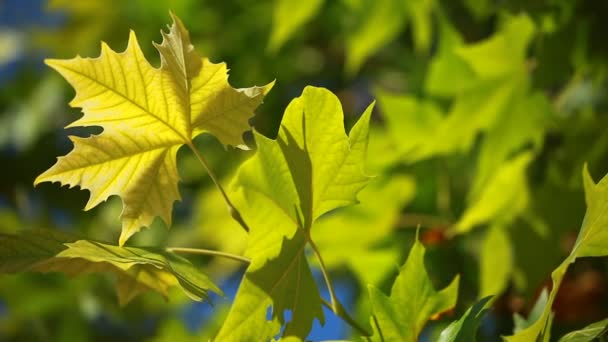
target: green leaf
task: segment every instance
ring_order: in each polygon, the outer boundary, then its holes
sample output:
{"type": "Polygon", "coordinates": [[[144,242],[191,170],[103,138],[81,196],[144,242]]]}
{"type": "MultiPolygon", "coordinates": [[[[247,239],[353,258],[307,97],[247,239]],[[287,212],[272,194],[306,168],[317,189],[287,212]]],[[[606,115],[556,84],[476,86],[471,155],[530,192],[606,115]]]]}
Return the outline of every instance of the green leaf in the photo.
{"type": "Polygon", "coordinates": [[[473,199],[470,205],[457,223],[453,228],[453,233],[466,233],[479,224],[485,223],[500,216],[502,220],[510,220],[514,215],[522,212],[528,206],[529,196],[527,184],[526,170],[533,158],[533,154],[529,152],[524,152],[503,164],[492,178],[477,198],[473,199]]]}
{"type": "Polygon", "coordinates": [[[421,149],[424,145],[429,143],[428,138],[434,135],[443,118],[443,114],[439,106],[432,102],[427,100],[419,100],[412,96],[394,95],[377,89],[376,94],[383,115],[386,119],[388,132],[394,140],[398,142],[399,153],[407,157],[411,154],[416,154],[417,150],[421,149]],[[407,136],[407,140],[402,138],[407,136]]]}
{"type": "Polygon", "coordinates": [[[499,32],[488,39],[481,42],[466,46],[463,46],[456,49],[456,54],[466,61],[479,78],[486,79],[492,79],[510,74],[515,72],[519,72],[524,65],[528,46],[535,33],[535,26],[533,21],[525,13],[517,16],[507,16],[503,22],[499,32]]]}
{"type": "Polygon", "coordinates": [[[579,330],[571,332],[565,335],[559,339],[559,342],[591,342],[598,338],[606,333],[608,325],[608,319],[604,319],[604,320],[591,324],[579,330]]]}
{"type": "Polygon", "coordinates": [[[369,178],[364,172],[364,160],[367,147],[368,125],[373,105],[368,108],[348,136],[344,132],[343,114],[340,103],[336,96],[327,90],[308,86],[304,90],[301,97],[294,99],[287,108],[283,117],[277,140],[272,140],[258,133],[254,133],[258,150],[255,156],[244,163],[239,170],[236,181],[238,185],[260,193],[273,200],[299,227],[309,231],[313,221],[323,214],[337,208],[357,203],[356,195],[367,183],[369,178]]]}
{"type": "MultiPolygon", "coordinates": [[[[501,153],[495,157],[505,158],[531,139],[538,140],[544,131],[532,129],[540,125],[537,120],[528,120],[526,110],[545,99],[540,96],[532,100],[527,99],[530,80],[528,75],[525,53],[534,31],[534,26],[526,15],[504,18],[500,31],[486,40],[472,44],[464,45],[460,36],[444,18],[440,18],[440,26],[442,34],[438,56],[431,61],[430,69],[425,84],[426,90],[432,95],[453,98],[450,109],[445,117],[436,124],[425,144],[404,157],[406,161],[411,162],[433,157],[469,151],[480,133],[487,133],[489,147],[504,146],[506,156],[501,153]],[[524,122],[535,127],[522,131],[504,130],[502,125],[506,122],[510,125],[514,122],[519,122],[513,116],[525,116],[524,122]],[[488,59],[493,49],[500,49],[507,58],[500,59],[494,58],[488,59]],[[524,33],[518,37],[519,29],[524,33]],[[455,80],[448,83],[444,80],[455,80]]],[[[481,182],[487,181],[488,170],[482,169],[482,176],[473,190],[478,191],[481,182]]],[[[545,107],[533,108],[535,118],[544,114],[545,107]]],[[[486,164],[486,156],[479,162],[486,164]]]]}
{"type": "Polygon", "coordinates": [[[228,84],[226,64],[214,64],[198,55],[190,43],[189,35],[178,18],[173,16],[174,21],[168,33],[163,32],[163,42],[155,45],[161,56],[161,66],[157,69],[147,62],[139,46],[135,33],[131,32],[126,50],[121,53],[114,52],[103,42],[101,55],[97,58],[76,58],[68,60],[46,60],[47,64],[59,72],[76,90],[76,96],[70,104],[83,110],[84,116],[68,126],[101,126],[104,132],[87,138],[71,137],[75,148],[66,156],[59,158],[56,164],[36,179],[35,184],[43,182],[60,182],[71,187],[79,186],[90,191],[91,195],[84,210],[89,210],[113,195],[121,196],[123,203],[121,245],[131,236],[143,227],[148,227],[157,215],[170,226],[173,202],[179,199],[176,151],[184,144],[193,148],[192,139],[205,131],[214,134],[224,145],[243,146],[242,133],[249,129],[248,120],[272,86],[235,89],[228,84]]]}
{"type": "Polygon", "coordinates": [[[409,1],[405,3],[408,15],[411,19],[412,23],[414,45],[417,52],[425,53],[429,51],[432,41],[433,28],[432,15],[436,5],[435,0],[423,0],[421,1],[409,1]]]}
{"type": "MultiPolygon", "coordinates": [[[[304,339],[310,330],[316,317],[323,324],[324,318],[319,293],[304,253],[306,241],[301,231],[288,223],[292,222],[273,207],[268,198],[254,194],[246,200],[254,200],[259,213],[244,215],[251,229],[250,244],[247,255],[251,257],[252,262],[239,286],[238,293],[227,317],[215,340],[222,341],[268,341],[278,335],[285,324],[285,310],[291,310],[292,318],[283,331],[283,337],[296,337],[304,339]]],[[[245,210],[253,212],[254,208],[245,210]]]]}
{"type": "Polygon", "coordinates": [[[315,224],[312,234],[313,239],[321,251],[326,266],[330,269],[346,266],[353,271],[363,285],[380,283],[389,273],[394,271],[394,262],[399,256],[400,247],[396,243],[392,243],[395,224],[399,219],[403,207],[414,198],[416,189],[413,178],[400,175],[394,175],[389,178],[378,176],[365,188],[359,194],[360,205],[349,207],[321,218],[315,224]],[[344,254],[345,249],[350,252],[344,254]]]}
{"type": "Polygon", "coordinates": [[[347,37],[346,47],[347,51],[346,72],[351,75],[358,71],[364,61],[385,45],[395,39],[405,28],[407,23],[411,21],[413,34],[414,46],[417,52],[426,53],[430,48],[432,40],[433,14],[437,5],[435,0],[426,0],[405,2],[397,0],[364,0],[362,1],[350,1],[346,4],[353,10],[354,23],[347,37]]]}
{"type": "Polygon", "coordinates": [[[515,335],[506,337],[507,341],[517,342],[522,341],[548,341],[550,337],[550,330],[553,314],[551,309],[564,276],[570,264],[575,262],[578,257],[599,257],[608,255],[608,233],[606,233],[608,225],[608,210],[605,209],[608,205],[608,176],[604,176],[597,185],[590,176],[586,164],[583,170],[583,182],[585,190],[585,197],[587,208],[581,229],[574,246],[570,254],[552,273],[552,288],[549,297],[540,317],[536,320],[528,327],[515,333],[515,335]]]}
{"type": "Polygon", "coordinates": [[[477,340],[477,330],[488,308],[489,303],[491,303],[492,296],[487,296],[480,300],[467,310],[463,316],[457,321],[453,322],[441,332],[438,342],[473,342],[477,340]]]}
{"type": "Polygon", "coordinates": [[[532,308],[530,311],[527,319],[523,317],[517,313],[514,313],[513,317],[514,321],[514,333],[525,329],[532,325],[535,321],[539,319],[543,313],[544,308],[548,301],[548,292],[547,288],[543,288],[532,308]]]}
{"type": "Polygon", "coordinates": [[[587,164],[583,169],[583,182],[585,190],[585,197],[587,206],[587,210],[578,236],[571,254],[577,257],[596,257],[608,255],[608,210],[605,209],[608,204],[608,177],[605,176],[599,183],[595,184],[588,171],[587,164]]]}
{"type": "Polygon", "coordinates": [[[374,335],[378,340],[391,341],[417,341],[419,335],[428,320],[435,316],[452,308],[456,305],[458,292],[459,276],[455,277],[447,287],[439,291],[435,290],[424,265],[425,247],[416,239],[407,259],[393,285],[389,298],[371,284],[368,288],[372,305],[372,326],[377,326],[377,330],[374,335]]]}
{"type": "Polygon", "coordinates": [[[368,108],[347,136],[344,130],[343,113],[337,97],[323,88],[306,87],[301,97],[294,99],[285,111],[277,139],[272,141],[255,131],[254,135],[258,149],[254,156],[241,165],[233,183],[233,196],[240,212],[250,228],[249,244],[246,254],[253,260],[242,281],[230,312],[215,340],[257,341],[274,339],[281,331],[281,326],[286,325],[281,338],[288,339],[305,339],[315,318],[323,323],[322,302],[305,255],[305,247],[310,241],[310,231],[316,218],[329,211],[342,206],[356,203],[356,194],[367,184],[369,177],[364,174],[364,160],[366,152],[368,129],[372,106],[368,108]],[[287,309],[291,311],[291,321],[286,324],[284,314],[287,309]]]}
{"type": "Polygon", "coordinates": [[[0,234],[0,273],[12,273],[29,271],[46,272],[60,272],[72,276],[95,272],[112,273],[117,276],[116,290],[120,304],[124,305],[139,294],[151,290],[158,292],[167,298],[169,288],[178,284],[190,298],[198,301],[208,299],[208,290],[221,294],[221,290],[203,273],[186,259],[157,248],[118,247],[90,240],[79,240],[75,237],[58,231],[39,230],[25,232],[20,235],[0,234]]]}
{"type": "Polygon", "coordinates": [[[534,151],[538,151],[542,145],[545,132],[545,125],[551,112],[551,106],[547,98],[541,92],[528,95],[521,94],[521,98],[516,98],[512,103],[512,109],[507,113],[502,114],[488,130],[480,150],[474,183],[469,196],[476,197],[483,191],[492,177],[513,154],[524,147],[532,145],[534,151]]]}
{"type": "Polygon", "coordinates": [[[295,2],[288,0],[275,0],[273,14],[273,24],[271,36],[269,43],[269,49],[274,52],[278,51],[285,42],[299,29],[317,14],[325,0],[304,0],[295,2]]]}
{"type": "Polygon", "coordinates": [[[346,45],[347,52],[346,71],[350,74],[357,72],[365,60],[383,46],[395,38],[402,30],[405,26],[407,17],[406,18],[405,7],[400,1],[394,0],[368,0],[356,8],[355,15],[357,23],[353,28],[352,32],[348,34],[346,45]]]}
{"type": "Polygon", "coordinates": [[[431,60],[424,85],[426,92],[430,95],[435,95],[445,97],[451,97],[459,94],[466,90],[478,81],[471,67],[461,57],[456,54],[456,49],[464,44],[461,36],[446,18],[440,16],[439,25],[439,50],[436,56],[431,60]],[[450,83],[445,81],[450,79],[450,83]]]}
{"type": "Polygon", "coordinates": [[[495,224],[489,228],[484,240],[479,258],[480,268],[480,283],[479,287],[480,297],[484,297],[492,295],[499,295],[506,289],[514,267],[514,260],[513,253],[511,249],[511,242],[505,227],[499,224],[495,224]]]}

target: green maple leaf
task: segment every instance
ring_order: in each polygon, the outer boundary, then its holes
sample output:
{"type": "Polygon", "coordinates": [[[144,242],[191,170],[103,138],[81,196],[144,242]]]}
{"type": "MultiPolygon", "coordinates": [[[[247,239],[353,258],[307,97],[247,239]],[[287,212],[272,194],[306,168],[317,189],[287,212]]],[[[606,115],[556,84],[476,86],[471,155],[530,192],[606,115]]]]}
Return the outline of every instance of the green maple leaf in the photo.
{"type": "Polygon", "coordinates": [[[561,337],[558,342],[590,342],[594,341],[605,334],[608,328],[608,318],[600,321],[593,323],[579,330],[571,332],[561,337]]]}
{"type": "Polygon", "coordinates": [[[167,297],[169,288],[173,286],[180,286],[189,297],[199,301],[208,298],[207,292],[211,290],[221,295],[221,290],[203,273],[186,259],[157,248],[139,248],[114,246],[91,240],[80,240],[72,235],[50,230],[37,230],[18,235],[0,234],[0,273],[10,273],[30,271],[43,272],[59,272],[72,276],[96,272],[112,273],[117,276],[116,290],[120,304],[124,305],[141,293],[152,290],[167,297]]]}
{"type": "Polygon", "coordinates": [[[173,202],[179,199],[176,152],[183,144],[193,148],[193,138],[206,131],[217,137],[223,144],[243,147],[242,133],[249,129],[248,120],[272,85],[235,90],[227,83],[227,69],[224,63],[214,64],[198,55],[190,43],[189,35],[179,19],[173,15],[173,23],[168,32],[163,32],[163,42],[155,45],[161,56],[161,68],[155,68],[147,62],[138,44],[135,33],[131,32],[126,50],[121,53],[114,52],[104,42],[99,58],[76,58],[68,60],[46,60],[47,64],[59,72],[76,90],[76,96],[70,104],[83,110],[84,116],[68,126],[99,126],[103,128],[102,134],[86,138],[70,137],[75,148],[67,155],[58,159],[56,164],[37,178],[35,184],[50,181],[88,189],[91,195],[85,209],[90,209],[114,195],[120,196],[123,201],[121,245],[142,227],[148,227],[157,215],[170,226],[173,202]]]}
{"type": "Polygon", "coordinates": [[[533,154],[529,152],[523,152],[500,166],[487,185],[472,202],[463,214],[461,218],[451,230],[455,233],[465,233],[469,231],[478,224],[485,223],[497,217],[509,220],[517,213],[521,213],[527,206],[529,199],[526,172],[528,166],[532,160],[533,154]]]}
{"type": "Polygon", "coordinates": [[[234,181],[235,199],[240,211],[251,230],[246,254],[252,259],[230,312],[216,340],[255,341],[269,340],[277,336],[285,323],[284,312],[290,310],[292,316],[282,335],[286,339],[302,339],[306,337],[315,318],[323,322],[322,302],[305,255],[305,247],[310,241],[310,231],[314,221],[321,215],[331,210],[357,202],[356,195],[368,182],[369,177],[365,175],[363,164],[366,151],[369,119],[372,107],[368,108],[347,136],[344,131],[343,114],[338,98],[326,89],[306,87],[301,97],[294,99],[286,109],[277,139],[273,140],[254,132],[258,149],[256,154],[241,166],[234,181]],[[266,317],[271,311],[270,320],[266,317]]]}
{"type": "Polygon", "coordinates": [[[472,44],[463,44],[461,37],[445,20],[441,20],[442,38],[438,55],[432,60],[426,81],[425,87],[430,94],[449,98],[453,101],[445,116],[435,101],[429,98],[421,99],[411,96],[393,96],[379,92],[379,102],[387,118],[388,131],[396,137],[403,131],[410,132],[414,139],[396,139],[396,143],[406,162],[414,162],[424,159],[469,151],[479,134],[484,132],[495,137],[484,143],[484,158],[480,162],[483,182],[492,171],[486,167],[499,164],[528,141],[538,141],[542,131],[542,120],[538,119],[546,107],[541,96],[527,96],[530,85],[526,60],[526,51],[535,31],[534,22],[525,15],[505,17],[498,32],[488,39],[472,44]],[[523,128],[514,124],[514,116],[529,119],[529,109],[536,111],[534,120],[529,120],[523,128]],[[496,145],[500,146],[500,153],[487,155],[496,145]],[[501,58],[495,58],[494,54],[500,54],[501,58]],[[445,82],[446,78],[455,82],[445,82]]]}
{"type": "Polygon", "coordinates": [[[468,309],[462,317],[457,321],[453,322],[441,332],[438,342],[476,342],[477,330],[491,302],[492,296],[488,296],[480,300],[468,309]]]}
{"type": "Polygon", "coordinates": [[[362,286],[379,283],[395,270],[393,263],[399,257],[401,247],[396,243],[391,243],[395,225],[399,218],[403,207],[414,198],[416,192],[415,183],[412,177],[401,175],[396,175],[389,178],[378,177],[371,181],[369,185],[359,193],[360,205],[348,207],[336,213],[319,219],[315,224],[312,234],[313,239],[321,251],[326,266],[330,269],[348,266],[358,278],[362,286]],[[389,241],[389,246],[384,245],[389,241]]]}
{"type": "Polygon", "coordinates": [[[424,265],[425,248],[416,236],[416,240],[410,252],[408,257],[392,287],[391,294],[387,296],[371,284],[368,289],[372,305],[372,325],[375,330],[374,336],[376,340],[389,341],[417,341],[419,335],[427,321],[433,317],[454,307],[457,301],[459,277],[455,277],[447,287],[439,291],[435,290],[424,265]]]}
{"type": "Polygon", "coordinates": [[[268,47],[272,51],[276,52],[293,34],[318,13],[324,3],[324,0],[304,0],[295,2],[288,0],[275,0],[273,14],[273,24],[272,31],[268,47]]]}
{"type": "Polygon", "coordinates": [[[572,250],[569,255],[551,274],[552,286],[549,296],[539,316],[524,329],[517,331],[514,335],[506,337],[507,341],[515,342],[524,341],[549,341],[553,314],[552,307],[561,283],[569,265],[575,262],[578,257],[600,257],[608,255],[608,209],[608,176],[604,176],[597,184],[592,179],[585,164],[583,171],[583,183],[585,191],[585,198],[587,209],[576,241],[572,250]]]}

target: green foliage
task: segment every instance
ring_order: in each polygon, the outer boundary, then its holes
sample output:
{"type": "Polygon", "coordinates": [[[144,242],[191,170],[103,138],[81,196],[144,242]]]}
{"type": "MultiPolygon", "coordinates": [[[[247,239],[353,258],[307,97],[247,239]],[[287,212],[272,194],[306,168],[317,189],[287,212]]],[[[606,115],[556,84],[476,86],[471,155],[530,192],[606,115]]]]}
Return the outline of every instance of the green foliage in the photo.
{"type": "Polygon", "coordinates": [[[221,340],[268,340],[279,334],[284,323],[284,310],[292,310],[292,317],[282,334],[286,338],[296,337],[302,339],[306,337],[315,318],[323,322],[322,302],[304,253],[307,243],[312,243],[310,232],[314,222],[321,214],[339,207],[355,203],[357,194],[369,180],[364,173],[363,164],[367,146],[368,126],[372,106],[368,108],[347,136],[344,132],[342,110],[338,99],[330,92],[322,88],[306,87],[301,97],[294,99],[286,109],[277,139],[272,140],[254,132],[258,149],[255,155],[240,167],[233,185],[242,197],[239,207],[250,228],[249,246],[246,253],[252,260],[243,280],[232,308],[217,338],[221,340]],[[272,311],[272,318],[267,322],[266,317],[268,309],[272,311]]]}
{"type": "Polygon", "coordinates": [[[587,326],[582,329],[569,333],[563,336],[559,340],[559,342],[590,342],[596,339],[605,334],[607,329],[608,323],[608,319],[600,321],[587,326]]]}
{"type": "Polygon", "coordinates": [[[2,235],[0,250],[0,273],[11,273],[27,271],[48,272],[59,272],[72,276],[93,272],[100,273],[113,273],[117,276],[116,290],[119,301],[123,306],[143,292],[153,290],[167,297],[169,287],[179,285],[186,294],[194,300],[208,299],[207,291],[213,291],[221,295],[221,290],[204,274],[186,259],[173,254],[154,248],[149,249],[128,247],[121,248],[90,240],[80,240],[73,236],[54,231],[41,230],[19,235],[2,235]]]}
{"type": "Polygon", "coordinates": [[[596,257],[608,255],[605,231],[608,224],[608,218],[606,210],[604,209],[608,202],[608,178],[604,177],[599,183],[595,184],[589,173],[586,165],[583,171],[583,180],[587,210],[579,234],[572,250],[568,256],[551,274],[552,282],[552,288],[541,315],[529,326],[524,329],[518,331],[512,336],[507,337],[507,341],[534,341],[539,340],[544,341],[549,340],[552,317],[552,306],[556,298],[556,296],[569,265],[575,262],[577,258],[584,257],[596,257]]]}
{"type": "Polygon", "coordinates": [[[477,330],[488,308],[487,307],[493,297],[489,296],[482,299],[469,308],[459,320],[452,323],[445,329],[441,333],[439,342],[476,341],[477,339],[477,330]]]}
{"type": "Polygon", "coordinates": [[[469,341],[505,339],[515,341],[591,340],[605,333],[606,225],[607,177],[595,184],[585,166],[582,183],[579,176],[583,164],[598,172],[608,170],[608,144],[606,107],[608,56],[604,37],[608,7],[600,2],[545,0],[539,2],[350,0],[265,1],[96,1],[50,1],[45,15],[60,14],[39,27],[0,28],[0,83],[4,80],[3,66],[18,62],[21,68],[0,93],[0,160],[4,166],[0,191],[0,273],[19,274],[0,278],[0,340],[208,340],[231,341],[344,339],[469,341]],[[89,190],[90,198],[82,214],[83,193],[45,184],[31,190],[31,179],[71,146],[63,134],[50,138],[80,110],[84,114],[69,126],[74,149],[36,179],[35,184],[49,181],[89,190]],[[78,58],[46,60],[77,91],[70,112],[63,104],[67,93],[55,74],[33,68],[39,51],[54,56],[78,58]],[[236,299],[214,298],[213,315],[200,320],[197,313],[211,308],[191,305],[221,291],[210,279],[227,288],[238,287],[236,299]],[[158,27],[167,20],[168,5],[188,24],[175,17],[159,43],[138,45],[133,28],[142,43],[158,37],[158,27]],[[328,325],[322,338],[314,326],[331,322],[329,315],[336,315],[351,328],[341,336],[328,325]],[[238,88],[231,85],[263,84],[275,78],[280,86],[238,88]],[[116,53],[103,42],[101,54],[94,59],[99,39],[125,51],[116,53]],[[110,273],[115,282],[86,273],[110,273]],[[68,280],[55,272],[81,276],[68,280]],[[204,59],[192,45],[206,51],[204,59]],[[99,242],[119,240],[118,246],[99,242]]]}
{"type": "Polygon", "coordinates": [[[455,277],[448,286],[439,291],[435,290],[424,265],[425,248],[417,239],[412,248],[408,257],[392,287],[390,297],[384,294],[371,284],[368,289],[372,305],[372,323],[375,327],[374,337],[380,341],[416,341],[426,322],[433,317],[453,308],[456,304],[458,291],[459,278],[455,277]]]}

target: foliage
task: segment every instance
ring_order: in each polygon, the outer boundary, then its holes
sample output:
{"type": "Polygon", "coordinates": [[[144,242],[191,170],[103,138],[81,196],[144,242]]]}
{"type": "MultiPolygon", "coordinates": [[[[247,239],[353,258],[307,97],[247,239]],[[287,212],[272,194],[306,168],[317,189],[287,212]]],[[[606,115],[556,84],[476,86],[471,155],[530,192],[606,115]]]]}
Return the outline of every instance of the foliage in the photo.
{"type": "Polygon", "coordinates": [[[466,341],[503,339],[510,341],[591,341],[606,331],[606,224],[607,176],[596,183],[589,174],[608,171],[605,101],[608,49],[600,32],[606,32],[608,7],[603,3],[551,0],[537,2],[349,0],[337,1],[193,1],[33,1],[27,5],[9,0],[0,10],[0,82],[6,85],[0,95],[0,158],[5,166],[0,189],[0,272],[12,275],[0,277],[0,335],[2,340],[208,340],[231,341],[288,340],[466,341]],[[84,114],[74,122],[64,103],[64,83],[40,63],[45,56],[97,55],[93,43],[103,40],[100,57],[46,60],[77,92],[70,105],[84,114]],[[160,43],[138,44],[155,38],[171,7],[171,22],[160,43]],[[61,190],[47,181],[89,190],[90,196],[82,214],[83,192],[61,190]],[[44,173],[54,155],[65,155],[44,173]],[[69,122],[69,141],[59,127],[69,122]],[[261,87],[241,88],[231,85],[266,84],[261,87]],[[198,46],[208,57],[202,57],[192,45],[198,46]],[[65,280],[57,272],[77,277],[65,280]]]}

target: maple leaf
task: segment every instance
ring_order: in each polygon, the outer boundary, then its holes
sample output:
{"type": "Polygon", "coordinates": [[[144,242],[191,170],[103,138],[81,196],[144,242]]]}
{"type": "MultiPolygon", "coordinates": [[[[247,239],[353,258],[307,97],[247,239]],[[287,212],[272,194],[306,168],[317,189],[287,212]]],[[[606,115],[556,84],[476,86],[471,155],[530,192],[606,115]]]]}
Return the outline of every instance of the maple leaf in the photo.
{"type": "Polygon", "coordinates": [[[97,272],[110,273],[117,275],[116,290],[120,305],[124,305],[141,293],[152,290],[162,294],[166,299],[170,287],[179,285],[190,298],[199,301],[208,299],[207,290],[222,294],[221,290],[203,273],[186,259],[157,248],[118,247],[91,240],[80,240],[75,236],[52,230],[33,230],[21,235],[0,234],[0,273],[11,273],[28,271],[45,272],[59,272],[72,276],[97,272]]]}
{"type": "Polygon", "coordinates": [[[605,209],[608,205],[608,175],[606,175],[596,184],[590,175],[586,164],[582,174],[587,209],[576,241],[570,253],[556,269],[551,273],[552,285],[550,293],[543,307],[538,310],[539,314],[530,321],[524,329],[516,331],[514,335],[503,337],[507,341],[513,342],[534,341],[549,341],[554,313],[552,309],[554,303],[562,281],[570,265],[582,257],[599,257],[608,256],[608,213],[605,209]]]}
{"type": "Polygon", "coordinates": [[[190,42],[189,33],[178,18],[172,14],[173,23],[168,32],[162,32],[163,40],[161,44],[154,44],[161,56],[161,68],[155,68],[147,62],[138,44],[135,33],[131,31],[127,48],[123,53],[114,52],[103,42],[99,58],[77,58],[66,60],[46,60],[47,64],[59,72],[77,90],[70,106],[83,108],[84,116],[68,126],[101,126],[103,133],[86,138],[70,137],[74,144],[73,150],[35,180],[35,185],[44,182],[60,182],[71,187],[78,186],[91,192],[85,210],[91,209],[112,195],[119,195],[123,201],[121,245],[142,228],[150,225],[158,215],[170,226],[173,202],[179,199],[176,153],[183,144],[194,149],[192,141],[199,134],[209,132],[225,145],[245,147],[241,136],[249,127],[248,120],[274,83],[261,87],[234,89],[228,84],[226,63],[215,64],[197,54],[190,42]]]}
{"type": "Polygon", "coordinates": [[[433,317],[454,307],[457,299],[459,280],[459,276],[455,277],[447,287],[439,291],[435,290],[424,265],[425,248],[416,236],[416,240],[410,252],[408,257],[392,287],[390,298],[371,284],[369,290],[373,313],[372,324],[375,328],[374,338],[384,341],[417,341],[419,335],[427,321],[433,317]]]}
{"type": "Polygon", "coordinates": [[[480,300],[468,309],[459,320],[453,322],[446,328],[442,331],[437,342],[477,341],[477,330],[489,307],[492,303],[493,296],[487,296],[480,300]]]}
{"type": "Polygon", "coordinates": [[[312,231],[312,238],[321,251],[326,266],[330,269],[339,269],[346,265],[352,270],[362,286],[380,283],[390,274],[394,272],[393,261],[399,258],[401,247],[398,242],[391,238],[395,223],[400,217],[402,208],[415,197],[416,190],[413,178],[405,175],[397,175],[390,178],[378,177],[371,181],[359,194],[360,205],[352,206],[341,210],[335,214],[324,216],[315,223],[315,227],[312,231]],[[344,254],[345,249],[350,252],[344,254]],[[385,243],[390,241],[395,243],[385,243]]]}
{"type": "Polygon", "coordinates": [[[323,323],[322,302],[305,255],[306,245],[311,243],[310,232],[314,222],[319,216],[331,210],[357,202],[357,194],[367,183],[369,178],[364,172],[364,161],[367,147],[368,125],[373,105],[368,108],[347,136],[344,129],[342,108],[337,97],[325,89],[306,86],[301,97],[294,99],[285,111],[277,139],[273,140],[254,132],[258,150],[254,156],[241,165],[233,183],[233,196],[243,217],[251,229],[246,253],[252,260],[243,279],[231,310],[216,340],[256,341],[269,340],[278,335],[286,321],[284,314],[286,310],[291,310],[291,318],[282,333],[283,339],[305,339],[315,318],[323,323]]]}

